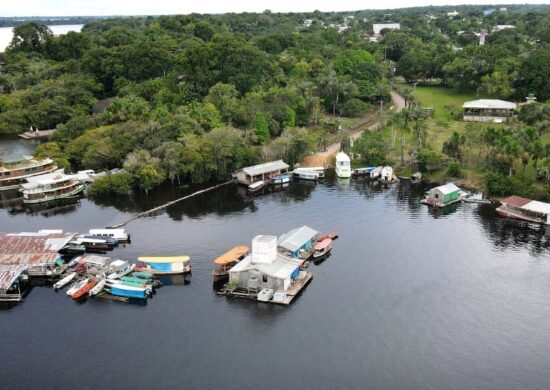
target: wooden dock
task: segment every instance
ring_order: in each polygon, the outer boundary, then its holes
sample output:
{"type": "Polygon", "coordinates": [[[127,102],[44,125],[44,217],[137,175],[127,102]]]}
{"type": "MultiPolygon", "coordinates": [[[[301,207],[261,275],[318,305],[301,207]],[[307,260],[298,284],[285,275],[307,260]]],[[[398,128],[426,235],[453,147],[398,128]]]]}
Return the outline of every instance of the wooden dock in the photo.
{"type": "Polygon", "coordinates": [[[19,137],[28,140],[41,139],[50,137],[56,130],[54,129],[52,130],[38,130],[28,131],[19,135],[19,137]]]}

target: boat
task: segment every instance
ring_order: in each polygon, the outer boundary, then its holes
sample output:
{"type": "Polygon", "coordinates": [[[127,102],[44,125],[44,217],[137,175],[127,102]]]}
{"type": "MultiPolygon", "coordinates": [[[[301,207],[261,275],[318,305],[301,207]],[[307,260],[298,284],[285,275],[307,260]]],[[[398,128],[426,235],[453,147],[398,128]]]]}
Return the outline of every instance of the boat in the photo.
{"type": "Polygon", "coordinates": [[[352,177],[357,177],[370,176],[370,172],[376,168],[374,167],[360,167],[362,168],[357,168],[352,170],[352,177]]]}
{"type": "Polygon", "coordinates": [[[318,179],[324,179],[325,177],[325,168],[323,167],[300,167],[294,169],[293,173],[297,174],[305,172],[306,173],[312,173],[316,174],[318,179]]]}
{"type": "Polygon", "coordinates": [[[336,173],[339,178],[350,178],[351,176],[351,161],[349,157],[346,153],[342,152],[339,152],[336,156],[336,163],[335,169],[336,173]]]}
{"type": "Polygon", "coordinates": [[[130,235],[126,233],[124,229],[89,229],[89,236],[94,238],[109,239],[115,239],[119,243],[126,243],[130,242],[130,235]]]}
{"type": "Polygon", "coordinates": [[[120,260],[114,260],[108,267],[107,274],[107,278],[111,280],[114,279],[118,279],[128,274],[134,270],[135,264],[131,264],[126,261],[120,260]]]}
{"type": "Polygon", "coordinates": [[[374,180],[379,178],[381,174],[382,168],[382,166],[378,166],[380,167],[375,167],[375,168],[371,170],[370,175],[370,179],[374,180]]]}
{"type": "Polygon", "coordinates": [[[119,241],[115,238],[109,237],[103,237],[87,235],[82,235],[78,238],[97,240],[102,240],[109,246],[113,248],[117,246],[118,246],[119,241]]]}
{"type": "Polygon", "coordinates": [[[67,291],[67,295],[72,297],[73,294],[88,283],[89,279],[88,278],[84,278],[72,284],[70,288],[67,291]]]}
{"type": "Polygon", "coordinates": [[[97,283],[89,292],[89,296],[93,296],[97,295],[104,289],[106,285],[106,280],[104,279],[102,279],[97,282],[97,283]]]}
{"type": "Polygon", "coordinates": [[[114,249],[115,244],[104,239],[84,237],[80,236],[68,244],[77,245],[81,245],[85,247],[87,252],[98,252],[100,253],[114,249]]]}
{"type": "Polygon", "coordinates": [[[516,196],[511,196],[501,200],[501,206],[496,209],[496,212],[502,217],[518,220],[531,223],[550,225],[550,203],[546,203],[532,200],[516,196]]]}
{"type": "Polygon", "coordinates": [[[88,296],[89,291],[96,285],[96,281],[94,280],[89,280],[88,282],[79,289],[72,294],[72,299],[77,300],[83,297],[88,296]]]}
{"type": "Polygon", "coordinates": [[[247,256],[249,252],[249,248],[246,246],[237,246],[215,259],[214,262],[217,266],[212,272],[212,275],[215,281],[217,281],[228,278],[229,275],[228,272],[234,265],[243,259],[247,256]]]}
{"type": "Polygon", "coordinates": [[[321,235],[317,238],[317,242],[321,241],[327,238],[329,238],[332,240],[334,240],[338,238],[339,236],[337,232],[331,232],[329,233],[328,233],[321,235]]]}
{"type": "Polygon", "coordinates": [[[68,263],[67,266],[70,268],[77,266],[78,263],[82,260],[82,256],[77,256],[68,263]]]}
{"type": "Polygon", "coordinates": [[[484,198],[477,196],[470,196],[463,199],[461,200],[466,203],[485,204],[492,204],[492,200],[484,198]]]}
{"type": "Polygon", "coordinates": [[[279,175],[272,178],[271,180],[271,184],[276,185],[286,184],[290,182],[290,176],[286,174],[282,174],[284,175],[279,175]]]}
{"type": "Polygon", "coordinates": [[[248,186],[247,190],[249,194],[256,194],[262,191],[265,186],[265,182],[261,180],[248,185],[248,186]]]}
{"type": "Polygon", "coordinates": [[[318,259],[328,255],[332,249],[332,239],[331,239],[327,237],[320,241],[317,241],[314,245],[313,259],[318,259]]]}
{"type": "Polygon", "coordinates": [[[21,191],[23,194],[23,203],[28,204],[34,204],[72,197],[82,193],[85,187],[84,184],[77,179],[74,175],[68,175],[64,174],[64,170],[60,169],[52,173],[29,177],[27,179],[27,183],[21,184],[21,191]]]}
{"type": "Polygon", "coordinates": [[[59,250],[58,253],[65,256],[78,256],[82,255],[86,252],[86,248],[84,245],[73,243],[68,243],[68,244],[59,250]]]}
{"type": "Polygon", "coordinates": [[[112,295],[130,298],[147,299],[153,292],[149,289],[145,288],[126,285],[119,282],[115,282],[111,281],[112,282],[107,282],[107,286],[104,288],[112,295]]]}
{"type": "Polygon", "coordinates": [[[410,179],[412,184],[416,184],[422,181],[422,176],[421,172],[417,172],[412,175],[411,175],[410,179]]]}
{"type": "Polygon", "coordinates": [[[380,181],[383,183],[391,183],[393,180],[393,168],[389,166],[384,166],[381,171],[380,176],[380,181]]]}
{"type": "Polygon", "coordinates": [[[52,159],[48,158],[35,158],[32,156],[22,156],[10,161],[3,161],[0,165],[0,191],[4,191],[17,189],[31,177],[50,173],[58,169],[52,159]]]}
{"type": "Polygon", "coordinates": [[[76,272],[72,272],[54,284],[53,287],[56,290],[58,290],[64,287],[72,281],[76,275],[76,272]]]}
{"type": "Polygon", "coordinates": [[[294,171],[293,174],[294,177],[300,180],[313,181],[317,181],[319,178],[318,173],[314,171],[297,171],[299,172],[294,171]]]}
{"type": "Polygon", "coordinates": [[[135,271],[130,275],[137,278],[145,279],[143,280],[149,280],[153,278],[154,276],[154,274],[150,272],[140,271],[135,271]]]}
{"type": "Polygon", "coordinates": [[[138,271],[145,271],[150,272],[156,275],[172,275],[190,273],[191,271],[190,258],[187,256],[174,256],[170,257],[140,257],[137,259],[146,265],[134,267],[138,271]]]}

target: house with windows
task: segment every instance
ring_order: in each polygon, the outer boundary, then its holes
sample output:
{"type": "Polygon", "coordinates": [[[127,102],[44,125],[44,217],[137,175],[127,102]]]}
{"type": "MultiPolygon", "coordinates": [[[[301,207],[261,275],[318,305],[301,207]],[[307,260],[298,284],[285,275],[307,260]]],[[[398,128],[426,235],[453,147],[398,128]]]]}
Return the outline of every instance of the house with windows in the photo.
{"type": "Polygon", "coordinates": [[[495,99],[482,99],[478,100],[465,102],[463,105],[463,121],[503,123],[508,121],[515,116],[515,111],[517,107],[516,103],[495,99]]]}

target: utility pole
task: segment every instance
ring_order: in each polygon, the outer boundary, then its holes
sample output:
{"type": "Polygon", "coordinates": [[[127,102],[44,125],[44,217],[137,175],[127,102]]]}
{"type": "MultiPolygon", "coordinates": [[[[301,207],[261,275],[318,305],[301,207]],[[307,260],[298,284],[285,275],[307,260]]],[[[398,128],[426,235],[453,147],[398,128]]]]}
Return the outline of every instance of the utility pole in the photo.
{"type": "Polygon", "coordinates": [[[405,140],[404,136],[402,136],[401,141],[401,165],[404,165],[404,152],[405,140]]]}

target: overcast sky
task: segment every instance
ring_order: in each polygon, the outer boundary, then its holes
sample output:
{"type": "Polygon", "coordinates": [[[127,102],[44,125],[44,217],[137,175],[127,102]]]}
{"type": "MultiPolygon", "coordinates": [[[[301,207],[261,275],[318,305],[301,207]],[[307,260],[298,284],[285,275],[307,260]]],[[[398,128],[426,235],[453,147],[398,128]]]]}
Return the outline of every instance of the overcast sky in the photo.
{"type": "MultiPolygon", "coordinates": [[[[315,0],[204,0],[200,1],[186,0],[1,0],[0,16],[50,16],[73,15],[143,15],[166,14],[209,13],[240,12],[261,12],[267,9],[277,12],[302,11],[313,11],[317,9],[323,11],[347,11],[352,10],[397,8],[427,5],[478,4],[509,4],[512,0],[464,0],[460,1],[448,0],[386,0],[382,1],[366,0],[335,0],[331,1],[315,0]]],[[[550,0],[529,0],[520,3],[544,4],[549,2],[550,0]]]]}

